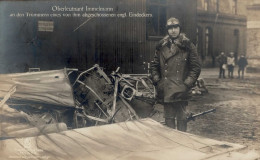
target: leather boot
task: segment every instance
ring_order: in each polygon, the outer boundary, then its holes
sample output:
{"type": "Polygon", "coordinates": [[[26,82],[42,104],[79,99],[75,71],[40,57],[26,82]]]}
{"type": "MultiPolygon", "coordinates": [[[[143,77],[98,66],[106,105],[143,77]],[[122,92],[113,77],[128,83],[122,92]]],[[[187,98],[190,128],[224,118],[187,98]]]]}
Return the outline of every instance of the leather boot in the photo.
{"type": "Polygon", "coordinates": [[[173,118],[165,118],[165,122],[168,127],[175,129],[176,125],[175,127],[175,119],[173,118]]]}
{"type": "Polygon", "coordinates": [[[177,129],[181,131],[186,132],[187,128],[187,121],[185,120],[179,120],[181,121],[177,121],[177,129]]]}

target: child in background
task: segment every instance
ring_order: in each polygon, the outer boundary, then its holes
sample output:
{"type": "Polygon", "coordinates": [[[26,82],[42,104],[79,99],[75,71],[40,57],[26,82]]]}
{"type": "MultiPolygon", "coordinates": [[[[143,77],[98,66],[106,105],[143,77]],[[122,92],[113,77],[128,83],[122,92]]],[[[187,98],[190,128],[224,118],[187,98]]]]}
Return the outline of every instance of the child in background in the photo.
{"type": "Polygon", "coordinates": [[[232,79],[233,78],[233,74],[235,63],[235,61],[234,52],[230,52],[230,54],[227,58],[228,72],[228,77],[232,79]]]}

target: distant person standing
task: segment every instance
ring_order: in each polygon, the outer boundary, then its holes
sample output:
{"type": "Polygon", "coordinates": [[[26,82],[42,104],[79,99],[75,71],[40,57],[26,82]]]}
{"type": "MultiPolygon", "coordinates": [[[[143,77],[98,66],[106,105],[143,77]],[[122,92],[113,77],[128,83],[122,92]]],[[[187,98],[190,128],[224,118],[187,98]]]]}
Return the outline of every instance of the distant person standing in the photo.
{"type": "Polygon", "coordinates": [[[228,77],[231,78],[233,78],[233,74],[235,63],[235,61],[234,52],[230,52],[230,54],[227,58],[228,73],[228,77]]]}
{"type": "Polygon", "coordinates": [[[224,79],[225,77],[225,71],[227,63],[227,57],[226,57],[224,52],[221,52],[219,56],[217,57],[217,61],[219,64],[219,77],[220,79],[222,75],[224,79]]]}
{"type": "Polygon", "coordinates": [[[238,78],[240,78],[240,73],[242,70],[242,80],[244,77],[244,70],[245,68],[248,64],[246,57],[242,54],[239,59],[238,62],[238,68],[239,66],[238,73],[238,78]]]}

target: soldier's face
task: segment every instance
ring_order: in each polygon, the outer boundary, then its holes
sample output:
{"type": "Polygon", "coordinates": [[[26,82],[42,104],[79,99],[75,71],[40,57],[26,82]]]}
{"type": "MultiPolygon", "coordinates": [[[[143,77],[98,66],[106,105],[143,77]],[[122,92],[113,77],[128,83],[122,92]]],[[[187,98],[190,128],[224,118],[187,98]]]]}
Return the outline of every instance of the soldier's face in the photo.
{"type": "Polygon", "coordinates": [[[168,33],[170,37],[175,38],[177,38],[179,36],[180,32],[180,27],[178,26],[174,27],[172,27],[168,29],[168,33]]]}

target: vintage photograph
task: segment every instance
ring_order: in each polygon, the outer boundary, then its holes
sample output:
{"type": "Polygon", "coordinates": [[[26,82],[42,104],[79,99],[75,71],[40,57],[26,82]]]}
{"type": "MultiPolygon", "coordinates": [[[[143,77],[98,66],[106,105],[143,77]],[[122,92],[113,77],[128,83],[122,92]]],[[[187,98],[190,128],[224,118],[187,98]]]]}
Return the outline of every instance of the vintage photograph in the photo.
{"type": "Polygon", "coordinates": [[[260,0],[1,0],[0,5],[0,160],[22,160],[26,159],[49,160],[216,160],[260,160],[260,0]]]}

